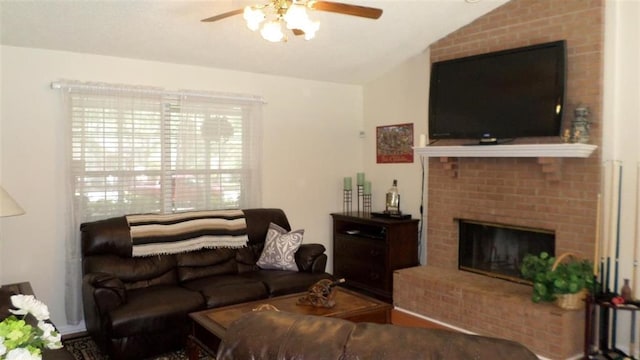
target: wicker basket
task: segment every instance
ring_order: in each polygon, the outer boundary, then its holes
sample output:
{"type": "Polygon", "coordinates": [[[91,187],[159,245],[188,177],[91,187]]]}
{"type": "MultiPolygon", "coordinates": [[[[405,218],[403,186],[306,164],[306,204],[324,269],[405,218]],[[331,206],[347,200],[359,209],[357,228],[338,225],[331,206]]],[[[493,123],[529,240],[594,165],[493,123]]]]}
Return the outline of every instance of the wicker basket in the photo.
{"type": "MultiPolygon", "coordinates": [[[[571,294],[560,294],[556,296],[555,304],[559,307],[563,309],[570,310],[579,310],[584,308],[585,303],[585,299],[588,294],[588,290],[584,288],[577,293],[571,294]]],[[[571,257],[576,258],[576,256],[570,253],[564,253],[558,257],[557,257],[552,267],[552,270],[555,270],[560,263],[565,259],[571,257]]]]}

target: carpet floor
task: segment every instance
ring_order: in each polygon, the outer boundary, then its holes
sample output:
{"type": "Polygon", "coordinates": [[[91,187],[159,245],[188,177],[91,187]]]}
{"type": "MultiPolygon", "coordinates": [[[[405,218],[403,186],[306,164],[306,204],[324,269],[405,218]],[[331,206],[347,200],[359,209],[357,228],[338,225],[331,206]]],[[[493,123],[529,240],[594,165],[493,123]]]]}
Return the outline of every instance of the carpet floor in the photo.
{"type": "MultiPolygon", "coordinates": [[[[64,347],[74,356],[76,360],[109,360],[109,357],[101,352],[93,340],[88,336],[82,336],[84,337],[75,338],[64,341],[64,347]]],[[[183,349],[146,359],[149,360],[184,360],[189,359],[183,349]]],[[[214,359],[205,355],[201,355],[200,360],[214,360],[214,359]]]]}

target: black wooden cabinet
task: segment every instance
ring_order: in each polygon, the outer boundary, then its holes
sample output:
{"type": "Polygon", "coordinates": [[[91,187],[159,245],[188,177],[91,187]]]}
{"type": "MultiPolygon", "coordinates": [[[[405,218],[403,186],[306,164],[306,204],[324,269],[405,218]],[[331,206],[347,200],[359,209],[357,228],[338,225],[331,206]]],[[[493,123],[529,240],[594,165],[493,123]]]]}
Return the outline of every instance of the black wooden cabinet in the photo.
{"type": "Polygon", "coordinates": [[[419,265],[418,252],[418,219],[397,219],[373,217],[367,214],[339,213],[333,213],[333,273],[336,278],[345,278],[347,286],[364,291],[384,300],[391,302],[393,290],[393,274],[395,270],[419,265]]]}

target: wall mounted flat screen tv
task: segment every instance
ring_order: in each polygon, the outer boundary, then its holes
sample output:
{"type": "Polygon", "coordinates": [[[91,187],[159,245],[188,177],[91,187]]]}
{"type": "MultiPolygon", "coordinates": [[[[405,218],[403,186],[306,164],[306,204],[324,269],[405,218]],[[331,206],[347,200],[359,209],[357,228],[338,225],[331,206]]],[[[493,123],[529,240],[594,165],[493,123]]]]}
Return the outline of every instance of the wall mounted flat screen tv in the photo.
{"type": "Polygon", "coordinates": [[[429,108],[429,133],[431,139],[478,139],[482,143],[497,143],[497,141],[521,137],[544,137],[560,135],[565,87],[566,49],[566,41],[557,41],[547,43],[433,63],[431,73],[429,108]]]}

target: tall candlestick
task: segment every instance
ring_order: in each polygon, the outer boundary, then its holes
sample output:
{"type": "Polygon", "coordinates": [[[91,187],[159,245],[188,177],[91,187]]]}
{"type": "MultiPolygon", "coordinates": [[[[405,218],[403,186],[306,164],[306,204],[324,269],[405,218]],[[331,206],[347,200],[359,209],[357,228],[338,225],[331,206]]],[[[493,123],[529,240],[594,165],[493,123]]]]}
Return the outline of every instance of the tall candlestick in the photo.
{"type": "Polygon", "coordinates": [[[344,180],[344,185],[343,189],[346,190],[352,190],[352,178],[350,177],[345,177],[344,180]]]}
{"type": "Polygon", "coordinates": [[[364,189],[363,191],[364,195],[371,195],[371,182],[369,181],[365,181],[364,184],[364,189]]]}

